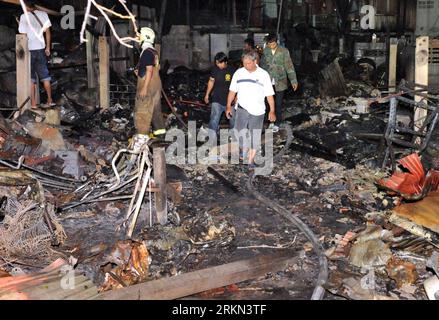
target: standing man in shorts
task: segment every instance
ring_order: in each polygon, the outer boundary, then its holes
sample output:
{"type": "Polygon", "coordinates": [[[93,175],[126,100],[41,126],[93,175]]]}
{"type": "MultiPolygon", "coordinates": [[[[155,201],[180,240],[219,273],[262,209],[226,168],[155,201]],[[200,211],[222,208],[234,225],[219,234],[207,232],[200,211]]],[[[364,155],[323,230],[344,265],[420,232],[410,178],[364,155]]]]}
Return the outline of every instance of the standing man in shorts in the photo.
{"type": "Polygon", "coordinates": [[[31,79],[32,83],[31,92],[31,107],[36,109],[36,85],[38,80],[42,82],[47,95],[47,105],[50,107],[55,105],[52,99],[51,78],[47,66],[47,58],[51,53],[51,33],[50,31],[51,23],[46,12],[42,11],[36,9],[34,1],[28,0],[24,0],[27,12],[27,18],[25,13],[21,14],[19,25],[19,32],[27,35],[28,39],[28,43],[31,59],[31,79]]]}

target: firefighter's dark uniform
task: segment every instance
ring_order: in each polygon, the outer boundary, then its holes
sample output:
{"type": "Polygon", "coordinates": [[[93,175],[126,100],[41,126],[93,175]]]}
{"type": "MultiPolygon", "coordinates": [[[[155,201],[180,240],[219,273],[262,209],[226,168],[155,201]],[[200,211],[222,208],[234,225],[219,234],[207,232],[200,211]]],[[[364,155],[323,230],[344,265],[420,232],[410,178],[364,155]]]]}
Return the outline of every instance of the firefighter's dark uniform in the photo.
{"type": "Polygon", "coordinates": [[[138,73],[137,92],[134,113],[134,122],[137,134],[144,134],[149,135],[152,123],[154,130],[153,135],[165,134],[165,125],[161,110],[161,93],[162,85],[159,73],[160,65],[157,51],[153,48],[148,48],[142,51],[137,67],[138,73]],[[141,89],[144,85],[146,78],[146,66],[153,66],[153,71],[151,79],[147,89],[147,96],[142,98],[139,95],[141,89]]]}

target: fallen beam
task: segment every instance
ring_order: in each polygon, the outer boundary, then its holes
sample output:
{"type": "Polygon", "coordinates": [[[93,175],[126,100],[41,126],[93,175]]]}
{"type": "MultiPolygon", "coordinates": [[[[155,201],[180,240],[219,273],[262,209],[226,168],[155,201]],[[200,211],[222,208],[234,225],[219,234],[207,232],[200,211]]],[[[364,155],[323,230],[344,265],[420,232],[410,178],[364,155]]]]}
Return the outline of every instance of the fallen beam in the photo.
{"type": "MultiPolygon", "coordinates": [[[[51,9],[45,7],[40,5],[35,5],[36,9],[43,11],[51,15],[58,16],[62,16],[62,14],[61,13],[51,9]]],[[[20,0],[0,0],[0,2],[1,2],[12,4],[19,5],[21,6],[20,0]]]]}
{"type": "Polygon", "coordinates": [[[182,274],[172,277],[164,278],[147,282],[116,290],[105,292],[97,296],[96,299],[103,300],[165,300],[176,299],[193,295],[201,292],[257,278],[263,276],[268,273],[283,270],[289,265],[297,262],[299,258],[283,253],[284,254],[266,255],[260,256],[251,259],[239,261],[197,271],[182,274]]]}

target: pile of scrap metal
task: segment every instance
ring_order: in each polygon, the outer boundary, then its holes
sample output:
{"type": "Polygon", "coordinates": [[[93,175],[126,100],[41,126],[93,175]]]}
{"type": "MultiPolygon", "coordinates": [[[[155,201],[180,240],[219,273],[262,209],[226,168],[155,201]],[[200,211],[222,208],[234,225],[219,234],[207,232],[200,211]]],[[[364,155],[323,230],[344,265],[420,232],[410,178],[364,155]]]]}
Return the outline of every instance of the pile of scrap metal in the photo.
{"type": "MultiPolygon", "coordinates": [[[[399,194],[404,199],[411,202],[402,203],[394,209],[389,220],[392,223],[410,232],[417,236],[425,239],[437,248],[439,248],[439,175],[439,170],[430,169],[427,173],[421,162],[419,155],[415,153],[404,158],[398,161],[408,172],[395,171],[390,178],[378,180],[378,185],[392,192],[399,194]]],[[[434,276],[429,278],[424,282],[424,286],[430,299],[435,300],[439,300],[439,279],[434,276]]],[[[433,261],[429,265],[436,273],[439,277],[438,268],[439,262],[437,259],[438,254],[437,250],[429,261],[433,261]]]]}
{"type": "Polygon", "coordinates": [[[430,299],[439,289],[438,284],[439,280],[434,273],[437,269],[437,251],[434,246],[416,236],[406,236],[405,231],[396,226],[388,225],[384,228],[374,224],[370,224],[359,233],[350,231],[338,241],[337,245],[327,250],[326,254],[333,263],[340,261],[344,267],[334,268],[329,280],[325,287],[331,293],[355,300],[392,300],[407,299],[412,300],[419,299],[427,294],[430,299]],[[386,278],[393,280],[385,285],[386,281],[380,281],[386,278]],[[349,264],[349,268],[346,268],[345,262],[349,264]],[[425,291],[421,290],[423,284],[425,291]]]}
{"type": "Polygon", "coordinates": [[[401,166],[410,172],[406,172],[398,171],[393,173],[391,177],[387,179],[382,179],[378,181],[378,185],[401,195],[405,200],[420,200],[427,196],[430,192],[437,191],[439,184],[439,170],[430,170],[426,173],[422,164],[421,159],[417,153],[414,153],[398,161],[401,166]]]}
{"type": "Polygon", "coordinates": [[[325,252],[330,262],[334,265],[326,289],[332,293],[350,299],[396,300],[405,299],[411,300],[428,298],[434,300],[439,298],[438,260],[437,262],[439,243],[439,173],[434,167],[428,171],[421,161],[421,157],[416,153],[397,161],[402,167],[386,178],[375,179],[375,186],[385,190],[389,196],[394,197],[395,208],[382,211],[370,211],[365,216],[367,223],[366,228],[361,227],[351,229],[343,235],[337,234],[333,246],[325,252]]]}
{"type": "Polygon", "coordinates": [[[423,153],[428,149],[436,128],[439,118],[439,97],[435,92],[437,88],[412,84],[402,80],[398,88],[396,93],[383,98],[377,99],[381,102],[390,101],[390,107],[387,127],[384,135],[384,139],[386,144],[386,149],[383,161],[383,168],[387,165],[387,161],[390,159],[393,170],[396,168],[395,155],[396,151],[405,155],[407,151],[423,153]],[[411,112],[414,116],[409,122],[413,122],[411,128],[408,124],[402,125],[398,118],[398,113],[403,109],[403,105],[408,107],[411,112]]]}
{"type": "Polygon", "coordinates": [[[437,210],[439,203],[439,171],[434,169],[430,170],[426,173],[421,161],[419,155],[415,153],[404,158],[398,161],[402,167],[410,172],[396,171],[389,179],[381,179],[377,181],[378,186],[387,189],[389,192],[398,194],[407,201],[402,203],[394,209],[390,221],[395,224],[415,234],[424,238],[438,246],[439,244],[439,211],[437,210]]]}

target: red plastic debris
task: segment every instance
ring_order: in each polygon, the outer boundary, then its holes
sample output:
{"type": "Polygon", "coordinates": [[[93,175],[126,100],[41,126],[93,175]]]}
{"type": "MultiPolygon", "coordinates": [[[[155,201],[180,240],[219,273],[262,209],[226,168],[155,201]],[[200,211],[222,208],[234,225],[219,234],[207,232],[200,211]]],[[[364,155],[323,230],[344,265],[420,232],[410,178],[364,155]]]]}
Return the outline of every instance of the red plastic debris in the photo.
{"type": "Polygon", "coordinates": [[[414,153],[398,161],[403,167],[409,171],[408,173],[402,172],[395,172],[389,179],[380,179],[377,184],[387,189],[402,195],[406,200],[416,200],[424,198],[429,192],[437,190],[439,185],[439,171],[431,170],[426,174],[418,154],[414,153]]]}

